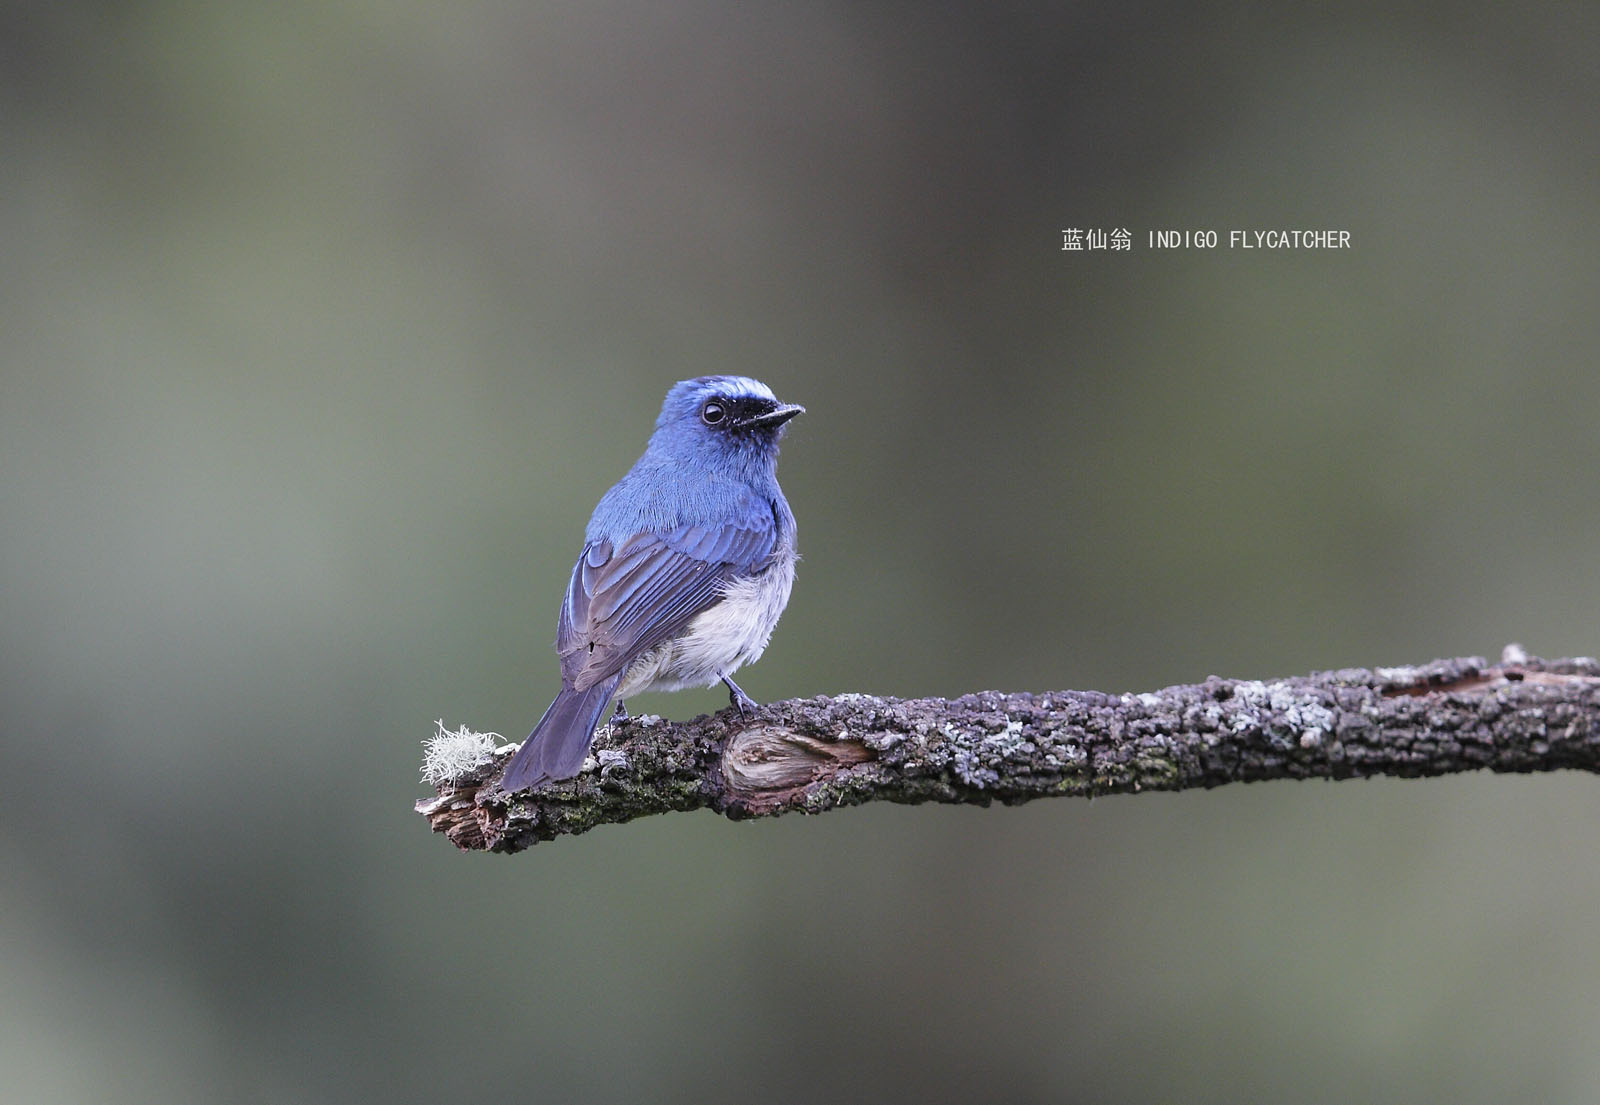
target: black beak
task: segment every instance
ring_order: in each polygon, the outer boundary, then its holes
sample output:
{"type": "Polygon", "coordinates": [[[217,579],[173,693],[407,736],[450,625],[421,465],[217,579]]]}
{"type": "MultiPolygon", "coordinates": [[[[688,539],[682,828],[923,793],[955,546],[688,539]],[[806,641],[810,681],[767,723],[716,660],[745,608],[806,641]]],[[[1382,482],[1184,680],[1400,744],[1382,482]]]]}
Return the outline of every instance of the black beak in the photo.
{"type": "Polygon", "coordinates": [[[771,410],[747,419],[745,425],[764,428],[773,428],[781,425],[797,415],[805,412],[805,408],[799,405],[787,404],[781,404],[771,410]]]}

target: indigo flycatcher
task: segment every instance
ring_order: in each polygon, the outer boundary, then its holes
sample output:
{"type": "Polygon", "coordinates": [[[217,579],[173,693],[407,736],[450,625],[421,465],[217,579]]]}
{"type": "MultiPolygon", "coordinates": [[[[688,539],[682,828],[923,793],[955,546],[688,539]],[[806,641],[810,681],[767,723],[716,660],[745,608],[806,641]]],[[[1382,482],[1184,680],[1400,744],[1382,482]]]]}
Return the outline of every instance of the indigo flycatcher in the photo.
{"type": "Polygon", "coordinates": [[[741,665],[759,659],[788,600],[795,573],[796,521],[776,479],[777,446],[789,420],[805,408],[780,403],[764,383],[740,376],[710,376],[679,382],[668,392],[648,446],[633,468],[603,496],[594,512],[559,615],[556,645],[560,657],[562,689],[503,773],[502,787],[510,793],[578,774],[596,728],[613,698],[624,717],[623,700],[635,693],[725,683],[741,713],[755,705],[730,677],[741,665]]]}

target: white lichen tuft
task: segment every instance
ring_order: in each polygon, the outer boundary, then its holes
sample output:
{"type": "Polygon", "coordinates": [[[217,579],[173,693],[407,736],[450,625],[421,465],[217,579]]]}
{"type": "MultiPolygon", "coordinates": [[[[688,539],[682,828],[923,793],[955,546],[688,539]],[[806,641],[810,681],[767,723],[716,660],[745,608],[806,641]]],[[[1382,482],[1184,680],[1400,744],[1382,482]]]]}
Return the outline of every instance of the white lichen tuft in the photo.
{"type": "Polygon", "coordinates": [[[1297,694],[1284,684],[1245,680],[1234,684],[1235,714],[1229,726],[1235,732],[1241,732],[1266,724],[1271,718],[1265,711],[1276,712],[1278,720],[1298,730],[1301,747],[1310,748],[1321,742],[1324,737],[1332,733],[1338,719],[1336,713],[1323,704],[1314,693],[1297,694]]]}
{"type": "Polygon", "coordinates": [[[446,730],[441,719],[436,722],[437,731],[435,735],[421,742],[424,749],[421,778],[424,783],[436,787],[449,784],[492,760],[501,749],[496,743],[505,739],[499,734],[472,731],[463,726],[455,730],[446,730]]]}

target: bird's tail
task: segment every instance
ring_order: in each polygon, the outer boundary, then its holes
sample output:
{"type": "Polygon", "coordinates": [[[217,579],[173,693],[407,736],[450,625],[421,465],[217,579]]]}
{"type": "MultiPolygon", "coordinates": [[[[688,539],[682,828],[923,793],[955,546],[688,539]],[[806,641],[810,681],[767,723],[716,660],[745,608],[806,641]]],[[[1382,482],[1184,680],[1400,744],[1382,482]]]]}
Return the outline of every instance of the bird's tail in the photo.
{"type": "Polygon", "coordinates": [[[594,732],[611,700],[621,678],[620,674],[583,691],[564,688],[548,708],[527,739],[513,756],[502,777],[501,786],[508,794],[577,775],[589,748],[594,732]]]}

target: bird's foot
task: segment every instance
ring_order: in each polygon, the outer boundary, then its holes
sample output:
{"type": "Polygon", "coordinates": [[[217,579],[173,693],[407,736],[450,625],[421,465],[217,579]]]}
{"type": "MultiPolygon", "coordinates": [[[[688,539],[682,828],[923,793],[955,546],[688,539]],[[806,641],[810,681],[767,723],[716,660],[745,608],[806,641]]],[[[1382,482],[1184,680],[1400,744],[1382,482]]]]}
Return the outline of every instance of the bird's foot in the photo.
{"type": "Polygon", "coordinates": [[[759,705],[728,677],[723,675],[722,681],[729,688],[730,696],[730,704],[738,709],[742,719],[760,708],[759,705]]]}
{"type": "Polygon", "coordinates": [[[613,724],[619,722],[628,720],[630,716],[622,699],[618,699],[611,719],[613,724]]]}

